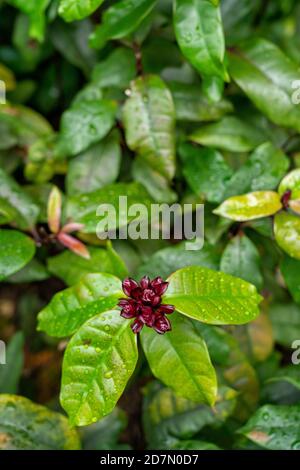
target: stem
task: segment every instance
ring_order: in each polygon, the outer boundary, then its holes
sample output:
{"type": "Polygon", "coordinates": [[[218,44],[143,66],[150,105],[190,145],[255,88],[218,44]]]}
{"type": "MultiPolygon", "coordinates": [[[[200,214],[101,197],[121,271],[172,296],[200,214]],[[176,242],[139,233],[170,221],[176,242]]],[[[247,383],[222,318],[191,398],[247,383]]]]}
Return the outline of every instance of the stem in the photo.
{"type": "Polygon", "coordinates": [[[136,66],[137,74],[139,75],[143,75],[143,74],[142,55],[140,47],[135,41],[132,46],[135,56],[136,62],[136,66]]]}

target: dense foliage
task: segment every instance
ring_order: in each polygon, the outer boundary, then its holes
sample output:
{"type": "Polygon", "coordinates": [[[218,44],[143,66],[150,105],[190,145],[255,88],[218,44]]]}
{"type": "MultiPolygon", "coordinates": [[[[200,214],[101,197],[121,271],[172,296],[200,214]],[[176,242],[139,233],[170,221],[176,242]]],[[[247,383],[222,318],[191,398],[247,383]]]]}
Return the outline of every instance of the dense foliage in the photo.
{"type": "MultiPolygon", "coordinates": [[[[0,332],[1,346],[6,345],[6,364],[0,364],[0,449],[300,449],[300,305],[300,7],[295,0],[0,0],[0,332]],[[99,219],[97,209],[100,204],[112,204],[118,209],[119,196],[127,196],[128,204],[142,203],[148,208],[154,203],[205,204],[205,242],[202,250],[187,250],[185,240],[101,240],[96,235],[99,219]]],[[[114,228],[120,229],[130,222],[120,211],[114,228]]]]}

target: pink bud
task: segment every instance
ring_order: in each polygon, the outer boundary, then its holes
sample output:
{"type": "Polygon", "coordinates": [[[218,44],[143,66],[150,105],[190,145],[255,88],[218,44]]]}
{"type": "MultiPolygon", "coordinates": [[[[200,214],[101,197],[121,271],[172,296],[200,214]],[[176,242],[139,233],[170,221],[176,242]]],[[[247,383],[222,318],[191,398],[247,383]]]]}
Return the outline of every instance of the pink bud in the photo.
{"type": "Polygon", "coordinates": [[[131,325],[131,327],[132,331],[136,334],[140,332],[142,329],[144,325],[145,324],[138,319],[136,319],[131,325]]]}
{"type": "Polygon", "coordinates": [[[131,292],[138,287],[138,283],[136,281],[131,278],[126,278],[122,283],[122,287],[124,294],[130,297],[131,296],[131,292]]]}
{"type": "Polygon", "coordinates": [[[162,304],[156,311],[156,314],[160,315],[163,314],[172,314],[174,312],[175,308],[173,305],[166,304],[162,304]]]}
{"type": "Polygon", "coordinates": [[[57,234],[60,228],[61,211],[62,203],[62,199],[60,190],[55,186],[53,186],[48,199],[48,206],[47,210],[48,218],[48,225],[52,233],[57,234]]]}
{"type": "Polygon", "coordinates": [[[168,319],[164,316],[161,316],[156,319],[156,320],[153,327],[157,333],[162,334],[163,334],[166,332],[171,330],[171,325],[168,319]]]}
{"type": "Polygon", "coordinates": [[[141,288],[143,289],[147,289],[149,287],[150,281],[149,277],[147,276],[145,276],[141,279],[140,284],[141,288]]]}
{"type": "Polygon", "coordinates": [[[69,249],[76,254],[86,259],[90,259],[90,255],[88,250],[84,244],[75,238],[65,233],[61,232],[57,235],[57,238],[62,245],[63,245],[69,249]]]}
{"type": "Polygon", "coordinates": [[[161,295],[167,290],[168,286],[169,283],[164,281],[163,280],[161,277],[157,277],[151,282],[151,286],[156,293],[157,295],[161,295]]]}
{"type": "Polygon", "coordinates": [[[71,223],[68,223],[62,227],[61,232],[67,233],[71,233],[73,232],[82,230],[84,228],[84,224],[73,222],[69,222],[71,223]]]}

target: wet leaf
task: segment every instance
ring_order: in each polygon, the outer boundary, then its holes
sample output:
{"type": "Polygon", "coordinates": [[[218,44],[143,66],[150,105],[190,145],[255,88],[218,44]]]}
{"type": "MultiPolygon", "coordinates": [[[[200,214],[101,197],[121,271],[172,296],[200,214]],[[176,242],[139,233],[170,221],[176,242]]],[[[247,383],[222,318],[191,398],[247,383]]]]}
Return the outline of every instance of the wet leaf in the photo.
{"type": "Polygon", "coordinates": [[[26,398],[14,395],[6,395],[4,394],[0,396],[0,448],[3,450],[76,450],[80,449],[80,442],[76,430],[69,425],[67,418],[60,414],[52,411],[43,406],[35,404],[26,398]]]}
{"type": "Polygon", "coordinates": [[[20,270],[32,259],[35,253],[35,245],[32,239],[20,232],[14,230],[0,229],[0,279],[1,281],[20,270]]]}
{"type": "Polygon", "coordinates": [[[171,93],[163,81],[157,76],[153,75],[149,75],[144,77],[140,77],[132,82],[130,96],[126,102],[123,109],[123,115],[126,137],[126,141],[130,149],[137,153],[138,158],[142,159],[145,163],[168,179],[172,179],[175,172],[175,111],[171,93]]]}
{"type": "Polygon", "coordinates": [[[300,259],[300,217],[283,211],[275,215],[274,224],[274,230],[275,238],[279,246],[290,256],[297,259],[300,259]]]}
{"type": "Polygon", "coordinates": [[[241,324],[249,322],[258,315],[258,305],[261,299],[254,286],[247,282],[240,279],[224,273],[215,271],[202,267],[191,266],[177,271],[168,278],[169,286],[164,299],[164,303],[169,303],[176,306],[176,310],[189,317],[205,323],[216,324],[241,324]]]}
{"type": "Polygon", "coordinates": [[[300,416],[300,406],[279,406],[265,405],[257,410],[253,417],[251,417],[247,424],[238,431],[247,437],[247,438],[265,448],[271,450],[299,450],[300,444],[300,434],[298,425],[300,416]]]}
{"type": "Polygon", "coordinates": [[[276,192],[268,191],[258,191],[238,196],[231,197],[226,200],[216,209],[212,212],[235,221],[244,221],[256,219],[269,216],[274,214],[280,210],[282,206],[279,196],[276,192]]]}
{"type": "Polygon", "coordinates": [[[172,332],[160,336],[153,330],[144,328],[141,334],[143,349],[153,374],[178,395],[196,402],[212,405],[215,403],[217,391],[217,381],[214,369],[211,363],[207,348],[205,343],[191,321],[176,313],[171,316],[172,328],[172,332]],[[163,357],[167,358],[168,364],[166,368],[164,362],[159,359],[163,357]],[[190,346],[188,350],[184,347],[187,340],[190,346]],[[177,371],[174,376],[173,370],[177,371]]]}
{"type": "Polygon", "coordinates": [[[71,422],[79,426],[87,425],[99,420],[111,412],[114,408],[136,366],[137,356],[136,336],[132,333],[128,321],[121,318],[119,310],[111,310],[96,316],[85,323],[73,337],[69,343],[64,357],[61,396],[60,397],[63,408],[67,411],[71,422]]]}
{"type": "Polygon", "coordinates": [[[48,305],[38,314],[38,329],[47,332],[50,336],[62,337],[71,335],[88,319],[115,306],[118,302],[118,298],[122,296],[121,283],[116,277],[109,274],[99,273],[86,275],[75,285],[56,294],[48,305]]]}

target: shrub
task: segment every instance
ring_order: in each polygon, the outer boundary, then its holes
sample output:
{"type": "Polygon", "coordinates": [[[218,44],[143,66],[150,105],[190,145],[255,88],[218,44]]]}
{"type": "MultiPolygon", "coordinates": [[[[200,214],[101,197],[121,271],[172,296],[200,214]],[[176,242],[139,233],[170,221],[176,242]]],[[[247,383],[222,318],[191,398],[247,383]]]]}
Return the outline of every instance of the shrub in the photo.
{"type": "MultiPolygon", "coordinates": [[[[300,176],[299,39],[300,9],[297,0],[106,0],[9,0],[0,2],[1,43],[0,48],[0,296],[0,449],[300,449],[300,388],[299,354],[300,340],[300,176]],[[198,229],[197,206],[204,205],[204,246],[199,236],[194,247],[185,235],[177,238],[174,219],[169,237],[156,236],[140,238],[120,236],[128,226],[137,232],[148,226],[149,210],[155,203],[186,210],[188,203],[198,229]],[[108,237],[103,236],[103,215],[99,208],[113,208],[108,237]],[[136,211],[128,214],[120,207],[122,196],[136,211]]],[[[151,219],[152,229],[159,221],[151,219]]]]}

